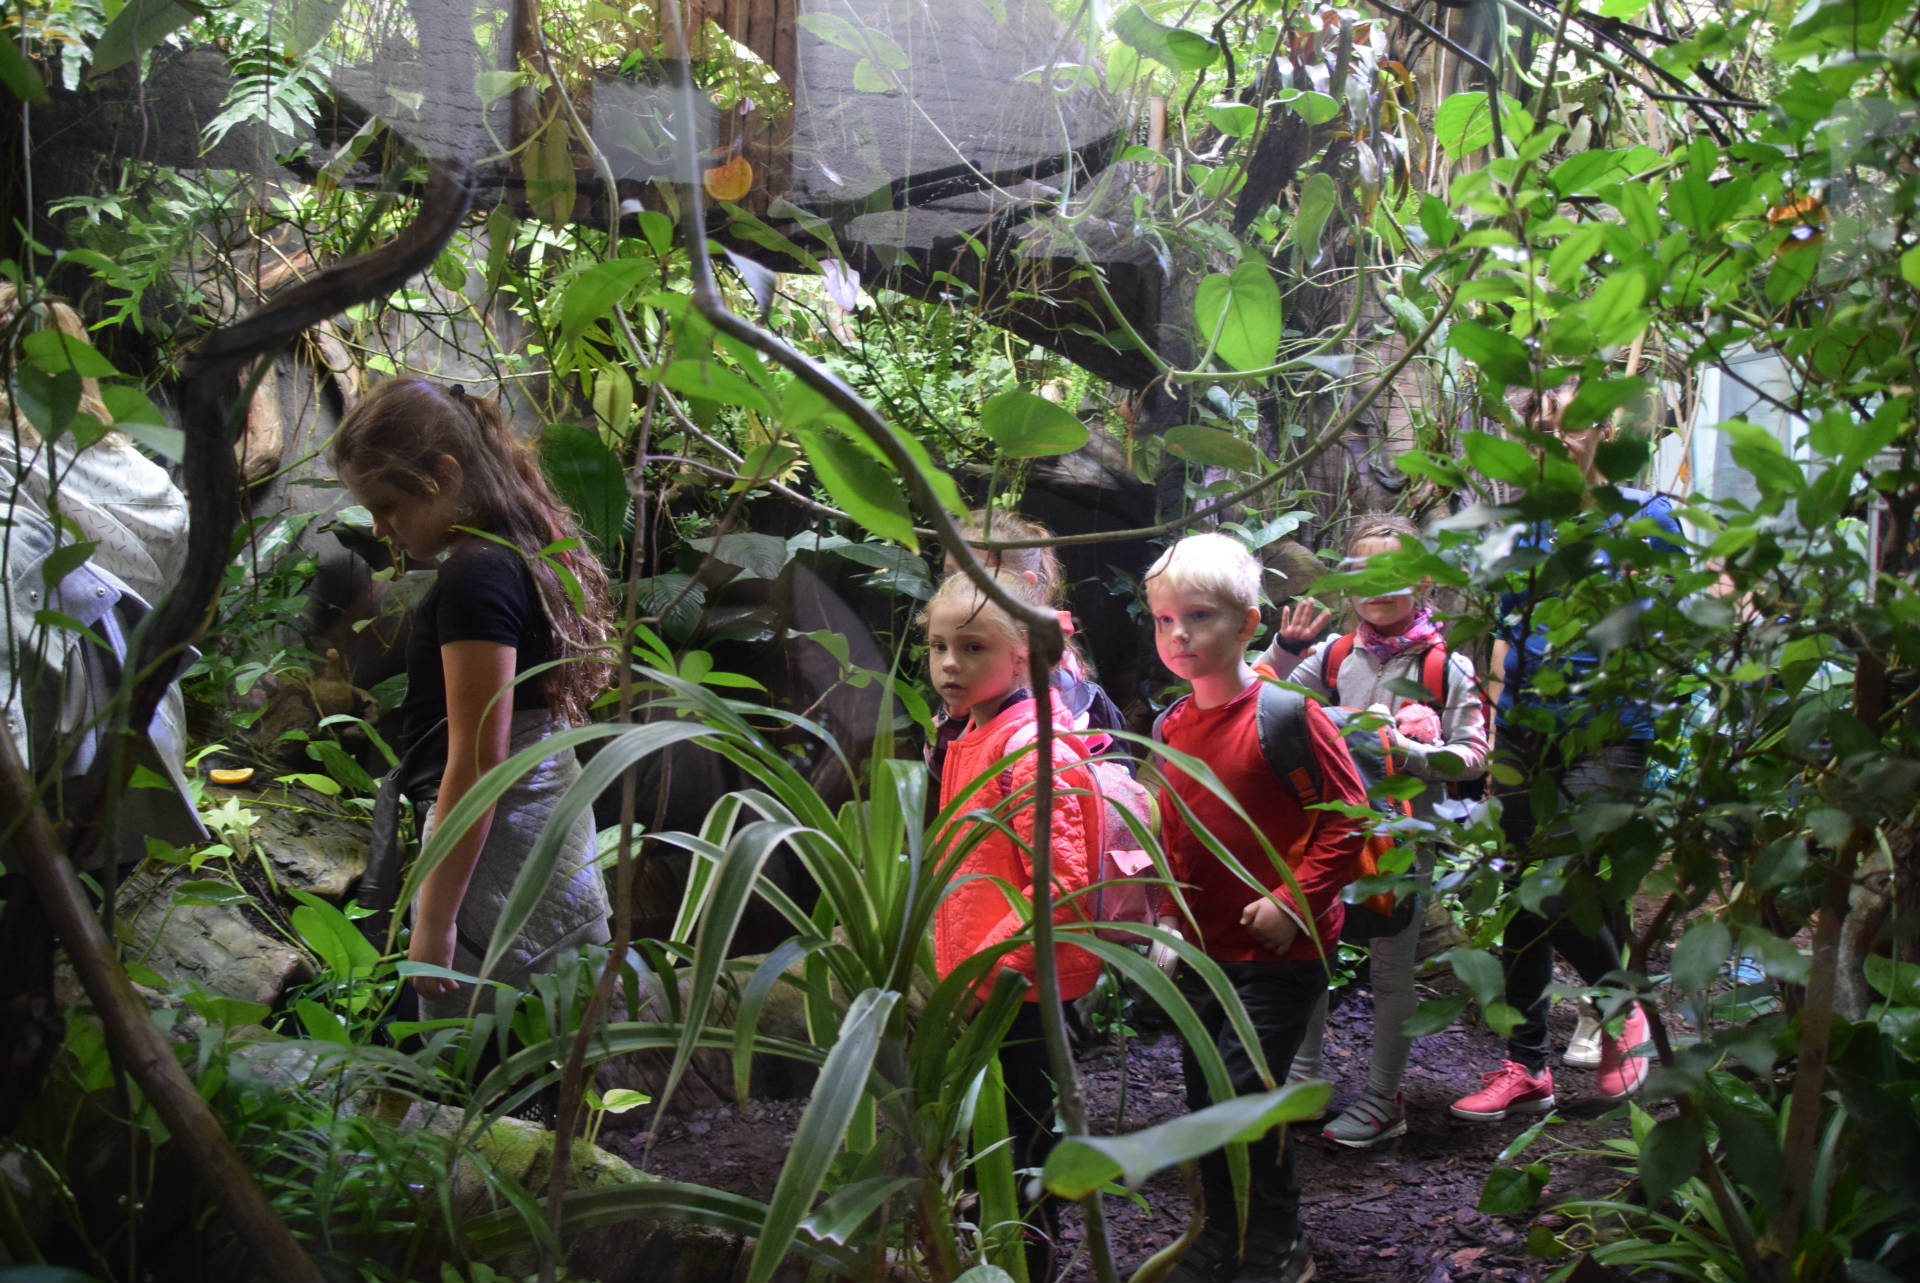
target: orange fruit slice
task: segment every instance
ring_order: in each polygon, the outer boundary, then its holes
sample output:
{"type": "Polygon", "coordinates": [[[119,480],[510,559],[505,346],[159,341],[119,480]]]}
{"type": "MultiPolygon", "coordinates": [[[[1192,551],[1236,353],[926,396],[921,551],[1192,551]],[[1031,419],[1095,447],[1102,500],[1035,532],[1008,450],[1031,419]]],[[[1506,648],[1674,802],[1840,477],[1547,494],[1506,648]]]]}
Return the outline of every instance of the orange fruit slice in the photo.
{"type": "Polygon", "coordinates": [[[705,189],[713,200],[723,202],[736,202],[743,198],[751,188],[754,176],[752,166],[744,155],[737,155],[718,166],[704,172],[703,179],[705,189]]]}
{"type": "Polygon", "coordinates": [[[209,773],[209,779],[215,784],[226,786],[235,786],[245,784],[253,778],[255,771],[252,767],[238,768],[212,769],[209,773]]]}

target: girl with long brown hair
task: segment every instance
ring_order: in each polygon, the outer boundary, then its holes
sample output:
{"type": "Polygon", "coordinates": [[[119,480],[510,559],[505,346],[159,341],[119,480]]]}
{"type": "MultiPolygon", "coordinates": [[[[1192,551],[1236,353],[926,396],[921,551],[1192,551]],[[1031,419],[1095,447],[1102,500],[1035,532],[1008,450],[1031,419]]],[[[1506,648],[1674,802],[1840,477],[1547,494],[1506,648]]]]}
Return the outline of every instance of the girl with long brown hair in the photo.
{"type": "MultiPolygon", "coordinates": [[[[606,577],[596,558],[579,545],[571,512],[555,498],[532,451],[512,435],[494,403],[449,385],[407,375],[383,383],[358,402],[339,426],[330,454],[339,476],[374,517],[374,530],[407,559],[438,562],[436,581],[417,607],[407,653],[408,692],[399,712],[404,752],[437,765],[437,787],[422,837],[494,766],[578,719],[609,682],[611,619],[606,577]]],[[[564,749],[521,778],[463,834],[423,881],[413,907],[411,960],[472,975],[479,970],[508,894],[556,799],[580,774],[571,749],[564,749]]],[[[591,815],[576,820],[538,905],[489,977],[519,988],[571,949],[607,940],[608,900],[595,857],[591,815]]],[[[464,1010],[470,987],[442,976],[415,975],[425,1018],[456,1016],[464,1010]]]]}

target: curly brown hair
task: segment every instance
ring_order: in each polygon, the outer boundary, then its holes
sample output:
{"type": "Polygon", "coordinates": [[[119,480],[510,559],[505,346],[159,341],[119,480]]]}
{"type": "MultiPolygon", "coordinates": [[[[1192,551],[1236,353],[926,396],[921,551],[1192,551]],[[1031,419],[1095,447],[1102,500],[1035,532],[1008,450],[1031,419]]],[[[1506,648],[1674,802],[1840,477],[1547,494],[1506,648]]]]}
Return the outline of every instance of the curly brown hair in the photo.
{"type": "Polygon", "coordinates": [[[581,601],[573,601],[551,555],[542,553],[552,542],[582,535],[570,511],[552,492],[534,450],[511,433],[495,401],[468,395],[459,385],[445,385],[417,376],[402,376],[383,382],[359,400],[339,424],[329,454],[338,475],[376,480],[408,494],[426,497],[438,490],[433,464],[444,454],[459,462],[467,524],[497,532],[522,552],[552,631],[554,666],[541,675],[542,691],[551,710],[569,722],[585,721],[591,703],[611,682],[614,626],[606,570],[589,550],[558,556],[578,585],[581,601]]]}

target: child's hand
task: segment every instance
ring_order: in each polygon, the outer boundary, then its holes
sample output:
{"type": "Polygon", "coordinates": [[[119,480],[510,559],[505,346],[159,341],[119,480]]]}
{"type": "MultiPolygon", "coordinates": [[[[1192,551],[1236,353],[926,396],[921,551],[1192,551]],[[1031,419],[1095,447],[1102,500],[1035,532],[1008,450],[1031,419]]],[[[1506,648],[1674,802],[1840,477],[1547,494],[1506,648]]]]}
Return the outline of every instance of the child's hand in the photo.
{"type": "Polygon", "coordinates": [[[1284,956],[1297,939],[1299,928],[1293,917],[1283,910],[1273,897],[1267,896],[1251,902],[1243,909],[1241,923],[1257,943],[1272,954],[1284,956]]]}
{"type": "MultiPolygon", "coordinates": [[[[1149,962],[1170,978],[1176,974],[1182,960],[1179,955],[1170,945],[1156,940],[1151,944],[1148,955],[1149,962]]],[[[1161,929],[1184,939],[1181,920],[1177,917],[1163,916],[1156,923],[1161,929]]]]}
{"type": "MultiPolygon", "coordinates": [[[[454,958],[456,925],[453,920],[446,921],[443,929],[423,919],[415,922],[409,947],[409,960],[439,967],[451,967],[454,958]]],[[[432,998],[450,997],[458,990],[458,983],[445,977],[415,975],[410,981],[421,995],[432,998]]]]}
{"type": "Polygon", "coordinates": [[[1281,647],[1296,655],[1303,653],[1330,623],[1333,614],[1312,598],[1301,598],[1282,609],[1276,640],[1281,647]]]}

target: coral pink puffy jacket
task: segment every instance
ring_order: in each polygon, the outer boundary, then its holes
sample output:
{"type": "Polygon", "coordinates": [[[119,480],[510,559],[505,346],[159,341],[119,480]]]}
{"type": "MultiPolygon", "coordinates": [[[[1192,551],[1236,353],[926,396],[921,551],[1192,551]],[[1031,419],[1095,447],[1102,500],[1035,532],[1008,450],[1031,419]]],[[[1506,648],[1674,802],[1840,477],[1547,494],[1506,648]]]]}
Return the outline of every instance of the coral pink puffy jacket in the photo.
{"type": "MultiPolygon", "coordinates": [[[[993,831],[968,854],[954,876],[969,879],[952,888],[936,912],[934,938],[936,971],[943,978],[968,957],[1022,930],[1023,916],[993,878],[1000,878],[1031,899],[1032,867],[1026,854],[1005,832],[993,831]]],[[[1054,741],[1054,793],[1050,828],[1056,924],[1084,920],[1079,903],[1059,904],[1059,899],[1089,886],[1089,867],[1098,858],[1099,799],[1091,794],[1095,784],[1066,729],[1054,741]],[[1061,789],[1088,790],[1086,795],[1062,795],[1061,789]]],[[[1035,743],[1035,703],[1022,699],[983,726],[971,728],[948,747],[940,785],[942,808],[1013,748],[1035,743]]],[[[990,779],[970,798],[966,809],[993,809],[1011,794],[1021,795],[1011,825],[1030,845],[1035,821],[1032,800],[1038,753],[1029,752],[990,779]]],[[[1101,962],[1084,949],[1062,943],[1054,946],[1061,998],[1067,1002],[1088,993],[1098,976],[1101,962]]],[[[1006,954],[1001,964],[1034,978],[1034,951],[1029,944],[1006,954]]],[[[955,825],[935,841],[938,856],[978,820],[955,825]]],[[[1029,990],[1026,1001],[1038,1001],[1038,990],[1029,990]]]]}

